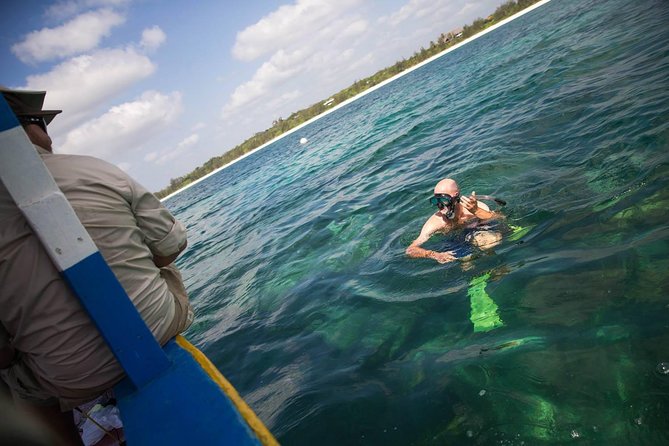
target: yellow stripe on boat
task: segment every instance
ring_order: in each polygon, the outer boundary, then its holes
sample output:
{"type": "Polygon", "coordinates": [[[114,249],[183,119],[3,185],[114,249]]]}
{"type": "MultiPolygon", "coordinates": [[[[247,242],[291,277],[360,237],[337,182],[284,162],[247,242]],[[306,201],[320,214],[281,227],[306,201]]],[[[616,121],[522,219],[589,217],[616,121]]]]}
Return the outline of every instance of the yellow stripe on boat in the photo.
{"type": "Polygon", "coordinates": [[[262,444],[266,446],[278,446],[279,444],[263,423],[241,397],[233,386],[204,354],[181,335],[177,335],[175,339],[178,345],[191,354],[196,361],[202,368],[219,386],[233,403],[237,409],[249,426],[254,432],[262,444]]]}

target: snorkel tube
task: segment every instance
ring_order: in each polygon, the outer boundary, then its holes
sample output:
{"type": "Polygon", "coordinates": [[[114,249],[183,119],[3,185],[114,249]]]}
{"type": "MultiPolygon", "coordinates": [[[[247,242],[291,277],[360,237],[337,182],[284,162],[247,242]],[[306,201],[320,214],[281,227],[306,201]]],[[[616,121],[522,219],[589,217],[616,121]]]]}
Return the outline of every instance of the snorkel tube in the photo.
{"type": "Polygon", "coordinates": [[[476,199],[479,200],[488,200],[493,201],[499,205],[504,206],[508,203],[504,200],[502,200],[489,195],[476,195],[476,199]]]}

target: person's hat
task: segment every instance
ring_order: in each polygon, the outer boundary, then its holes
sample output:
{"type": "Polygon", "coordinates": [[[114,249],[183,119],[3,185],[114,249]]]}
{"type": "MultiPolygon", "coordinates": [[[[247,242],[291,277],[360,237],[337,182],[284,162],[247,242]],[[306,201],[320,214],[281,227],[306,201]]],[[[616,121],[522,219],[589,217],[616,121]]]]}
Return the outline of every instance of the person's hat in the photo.
{"type": "Polygon", "coordinates": [[[13,111],[18,116],[26,116],[43,117],[47,125],[53,120],[56,115],[62,112],[62,110],[42,110],[45,97],[47,91],[12,90],[0,85],[0,92],[4,97],[13,111]]]}

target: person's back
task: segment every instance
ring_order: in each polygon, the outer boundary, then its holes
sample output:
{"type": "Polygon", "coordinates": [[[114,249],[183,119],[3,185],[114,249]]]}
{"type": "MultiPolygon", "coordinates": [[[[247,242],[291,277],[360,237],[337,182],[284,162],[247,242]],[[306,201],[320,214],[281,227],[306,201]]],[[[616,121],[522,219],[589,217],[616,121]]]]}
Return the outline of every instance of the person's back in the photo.
{"type": "MultiPolygon", "coordinates": [[[[3,309],[2,323],[12,336],[12,343],[43,388],[75,403],[90,400],[122,378],[123,372],[76,298],[64,283],[31,229],[3,186],[0,191],[0,281],[3,285],[0,295],[0,305],[3,309]]],[[[39,149],[47,167],[149,327],[161,344],[176,334],[173,325],[175,314],[181,311],[153,259],[152,249],[165,255],[178,251],[178,242],[185,239],[184,229],[150,194],[115,167],[95,158],[70,155],[55,155],[39,149]]]]}
{"type": "Polygon", "coordinates": [[[99,361],[99,357],[110,357],[111,353],[100,337],[80,336],[95,329],[90,319],[64,282],[22,214],[13,202],[4,186],[0,183],[0,282],[2,286],[0,293],[1,325],[9,334],[12,346],[18,353],[13,365],[3,370],[3,377],[12,388],[12,383],[18,381],[36,398],[47,398],[59,389],[77,388],[82,380],[79,362],[71,357],[73,347],[84,358],[92,358],[97,364],[85,373],[102,376],[121,374],[120,367],[111,360],[99,361]],[[37,383],[32,382],[33,378],[23,376],[24,370],[15,366],[19,361],[30,369],[37,383]],[[44,389],[39,393],[36,384],[44,389]]]}
{"type": "Polygon", "coordinates": [[[166,256],[180,251],[186,239],[185,229],[153,195],[115,166],[98,159],[86,156],[52,154],[45,151],[40,151],[43,161],[96,245],[150,328],[162,345],[172,336],[164,337],[175,314],[175,305],[167,285],[153,259],[154,254],[166,256]]]}

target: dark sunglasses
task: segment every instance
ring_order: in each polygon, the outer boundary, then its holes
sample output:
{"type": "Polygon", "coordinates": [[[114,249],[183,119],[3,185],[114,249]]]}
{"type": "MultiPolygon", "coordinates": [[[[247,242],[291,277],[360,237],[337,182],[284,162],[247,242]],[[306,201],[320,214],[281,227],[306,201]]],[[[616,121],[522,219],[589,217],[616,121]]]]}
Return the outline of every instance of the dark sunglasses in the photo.
{"type": "Polygon", "coordinates": [[[29,116],[20,116],[19,118],[18,116],[19,122],[23,125],[34,124],[39,126],[44,132],[47,132],[47,125],[45,120],[43,117],[29,116]]]}
{"type": "Polygon", "coordinates": [[[448,194],[436,194],[428,200],[432,206],[437,206],[440,210],[453,205],[456,203],[460,202],[460,195],[454,196],[454,197],[448,194]]]}

